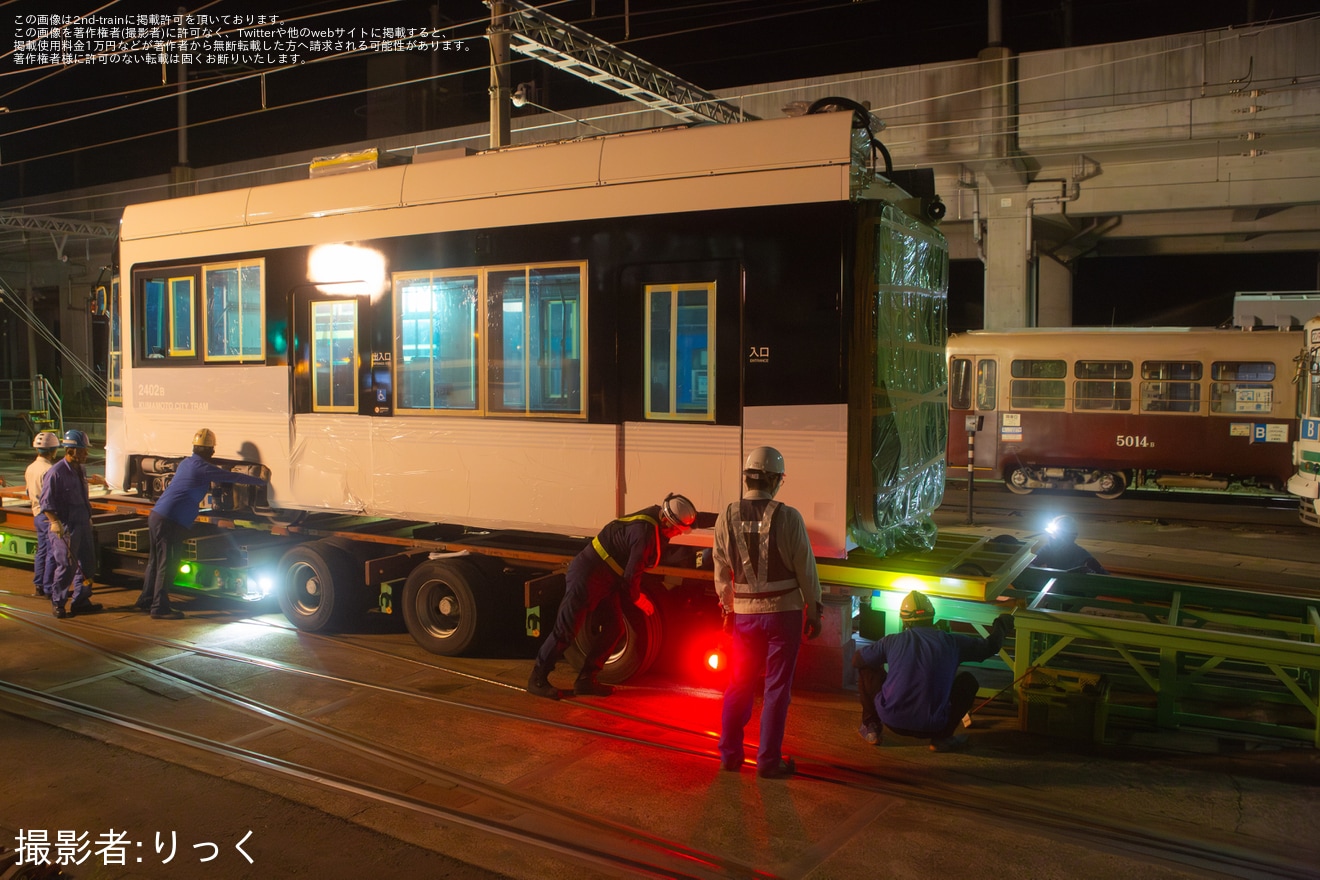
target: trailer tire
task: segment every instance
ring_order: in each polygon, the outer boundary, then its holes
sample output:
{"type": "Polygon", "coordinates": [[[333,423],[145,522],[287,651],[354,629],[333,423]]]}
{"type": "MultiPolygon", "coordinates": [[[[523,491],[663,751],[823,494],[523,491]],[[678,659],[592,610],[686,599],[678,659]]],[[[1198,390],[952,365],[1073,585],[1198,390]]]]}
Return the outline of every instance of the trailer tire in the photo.
{"type": "MultiPolygon", "coordinates": [[[[599,675],[600,682],[619,684],[648,670],[658,657],[662,645],[664,628],[661,606],[652,600],[656,607],[654,613],[648,616],[627,601],[623,602],[624,632],[621,642],[607,659],[599,675]]],[[[589,626],[583,626],[566,652],[566,659],[576,669],[580,669],[591,646],[592,633],[589,626]]]]}
{"type": "Polygon", "coordinates": [[[1026,485],[1029,478],[1027,473],[1022,468],[1017,468],[1007,473],[1004,478],[1004,482],[1007,489],[1014,494],[1023,495],[1028,495],[1034,490],[1026,485]]]}
{"type": "Polygon", "coordinates": [[[280,562],[281,579],[278,597],[281,609],[287,618],[299,629],[306,632],[332,631],[344,625],[355,608],[354,595],[360,592],[351,581],[353,568],[347,556],[338,548],[319,542],[297,545],[285,553],[280,562]]]}
{"type": "Polygon", "coordinates": [[[496,614],[491,586],[478,568],[467,560],[459,559],[427,560],[417,566],[407,577],[403,590],[402,614],[408,631],[419,645],[432,653],[445,656],[459,655],[483,642],[496,614]]]}

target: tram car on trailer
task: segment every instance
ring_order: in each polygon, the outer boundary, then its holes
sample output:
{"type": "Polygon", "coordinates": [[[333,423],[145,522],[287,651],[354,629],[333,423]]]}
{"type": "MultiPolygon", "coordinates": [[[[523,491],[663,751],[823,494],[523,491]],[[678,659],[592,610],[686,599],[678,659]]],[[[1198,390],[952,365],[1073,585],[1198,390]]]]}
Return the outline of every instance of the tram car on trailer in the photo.
{"type": "MultiPolygon", "coordinates": [[[[202,425],[218,431],[223,459],[270,472],[269,497],[257,501],[281,518],[324,512],[508,533],[533,548],[537,535],[590,536],[606,521],[681,491],[695,502],[706,520],[740,495],[745,451],[767,443],[783,451],[791,474],[781,499],[801,509],[818,556],[932,540],[943,483],[946,242],[936,226],[938,198],[912,196],[872,170],[871,140],[851,113],[821,113],[800,118],[661,130],[463,155],[417,156],[411,164],[131,206],[124,213],[112,330],[106,474],[112,485],[154,498],[202,425]]],[[[329,625],[325,589],[340,589],[325,560],[342,558],[342,547],[325,546],[318,557],[295,547],[283,567],[284,613],[305,630],[329,625]],[[312,568],[301,589],[291,570],[312,568]]],[[[495,584],[445,593],[445,614],[486,614],[495,584]]],[[[448,654],[450,634],[437,624],[427,647],[448,654]]],[[[454,583],[453,561],[430,560],[438,580],[454,583]]],[[[405,591],[404,616],[426,603],[405,591]]]]}
{"type": "Polygon", "coordinates": [[[1009,331],[974,331],[951,336],[948,343],[950,432],[947,458],[950,471],[967,468],[970,429],[975,477],[1001,480],[1013,492],[1023,495],[1037,489],[1069,489],[1115,499],[1129,487],[1226,490],[1241,489],[1281,490],[1290,475],[1296,407],[1295,360],[1302,339],[1298,331],[1176,328],[1044,328],[1009,331]]]}

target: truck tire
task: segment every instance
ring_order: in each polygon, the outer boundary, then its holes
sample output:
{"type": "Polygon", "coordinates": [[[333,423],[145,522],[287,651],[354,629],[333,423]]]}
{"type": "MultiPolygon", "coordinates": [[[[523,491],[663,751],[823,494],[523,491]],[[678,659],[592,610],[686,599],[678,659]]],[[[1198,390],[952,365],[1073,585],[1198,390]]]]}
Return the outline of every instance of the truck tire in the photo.
{"type": "Polygon", "coordinates": [[[353,582],[354,567],[340,549],[319,542],[297,545],[285,553],[280,563],[281,577],[278,597],[281,610],[298,629],[308,632],[332,631],[347,623],[359,603],[354,600],[362,591],[359,585],[353,582]]]}
{"type": "Polygon", "coordinates": [[[490,630],[496,611],[492,588],[478,567],[463,559],[442,559],[424,561],[407,576],[403,591],[402,612],[408,631],[419,645],[433,653],[445,656],[456,656],[479,645],[490,630]]]}
{"type": "MultiPolygon", "coordinates": [[[[612,684],[621,683],[648,670],[658,657],[662,645],[664,628],[660,603],[653,601],[657,610],[648,617],[630,603],[623,602],[624,633],[620,643],[606,661],[599,676],[600,681],[612,684]]],[[[566,652],[566,659],[576,669],[580,669],[590,646],[591,635],[589,626],[584,626],[566,652]]]]}

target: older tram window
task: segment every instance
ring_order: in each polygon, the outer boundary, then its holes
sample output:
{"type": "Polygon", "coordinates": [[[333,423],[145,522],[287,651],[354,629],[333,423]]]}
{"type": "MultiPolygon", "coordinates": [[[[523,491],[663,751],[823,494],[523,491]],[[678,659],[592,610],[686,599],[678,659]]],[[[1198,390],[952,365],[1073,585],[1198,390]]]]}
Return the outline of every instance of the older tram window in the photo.
{"type": "Polygon", "coordinates": [[[1141,374],[1141,411],[1146,412],[1170,412],[1191,413],[1200,412],[1201,382],[1204,366],[1198,362],[1177,362],[1147,361],[1142,363],[1141,374]]]}
{"type": "Polygon", "coordinates": [[[1129,380],[1133,377],[1133,363],[1126,361],[1075,361],[1074,366],[1074,410],[1130,411],[1132,403],[1132,384],[1129,380]]]}
{"type": "Polygon", "coordinates": [[[977,365],[977,410],[992,410],[996,409],[997,393],[997,362],[993,360],[980,360],[977,365]]]}
{"type": "Polygon", "coordinates": [[[971,395],[972,391],[971,374],[971,360],[966,358],[952,358],[950,367],[949,386],[950,409],[967,410],[971,408],[971,395]]]}
{"type": "Polygon", "coordinates": [[[645,345],[646,419],[703,421],[714,419],[714,376],[712,372],[715,311],[715,283],[647,285],[645,289],[645,345]]]}
{"type": "Polygon", "coordinates": [[[255,362],[264,361],[264,317],[262,305],[263,274],[261,261],[203,267],[203,288],[204,358],[208,361],[255,362]]]}
{"type": "Polygon", "coordinates": [[[1275,364],[1268,362],[1214,362],[1211,366],[1211,379],[1210,408],[1212,412],[1235,413],[1257,413],[1268,414],[1273,411],[1273,389],[1272,382],[1275,376],[1275,364]]]}
{"type": "Polygon", "coordinates": [[[1067,369],[1066,362],[1062,360],[1021,359],[1011,361],[1010,406],[1015,409],[1044,409],[1064,408],[1066,401],[1066,384],[1063,380],[1067,369]]]}

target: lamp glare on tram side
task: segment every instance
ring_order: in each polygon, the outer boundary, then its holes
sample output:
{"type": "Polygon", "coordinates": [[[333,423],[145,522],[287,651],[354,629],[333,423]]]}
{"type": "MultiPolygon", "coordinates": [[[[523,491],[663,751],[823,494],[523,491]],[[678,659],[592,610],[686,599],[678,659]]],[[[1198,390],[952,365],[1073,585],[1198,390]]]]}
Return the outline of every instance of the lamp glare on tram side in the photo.
{"type": "Polygon", "coordinates": [[[384,255],[375,249],[346,244],[328,244],[312,248],[308,257],[308,280],[314,283],[321,292],[329,295],[350,297],[363,295],[378,296],[385,291],[387,274],[384,255]]]}

